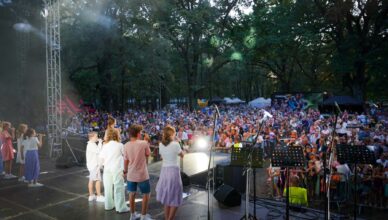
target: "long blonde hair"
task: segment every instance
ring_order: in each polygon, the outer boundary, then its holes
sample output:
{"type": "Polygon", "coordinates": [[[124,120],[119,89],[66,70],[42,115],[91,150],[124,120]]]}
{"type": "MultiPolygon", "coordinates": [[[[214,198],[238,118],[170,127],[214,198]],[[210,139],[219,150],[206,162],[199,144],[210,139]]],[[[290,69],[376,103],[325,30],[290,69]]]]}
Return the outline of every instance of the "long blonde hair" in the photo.
{"type": "Polygon", "coordinates": [[[8,133],[8,129],[10,129],[11,125],[11,123],[9,122],[3,121],[2,126],[3,132],[5,129],[8,133]]]}
{"type": "Polygon", "coordinates": [[[105,139],[106,142],[113,141],[111,140],[119,142],[121,141],[120,133],[115,129],[109,128],[104,132],[106,132],[105,139]]]}
{"type": "Polygon", "coordinates": [[[163,130],[162,140],[162,144],[165,146],[169,145],[173,140],[173,136],[175,133],[175,128],[172,128],[174,127],[167,125],[169,126],[166,126],[163,130]]]}
{"type": "Polygon", "coordinates": [[[19,126],[17,132],[17,136],[18,138],[22,138],[23,136],[26,132],[28,128],[28,125],[26,124],[19,124],[19,126]]]}

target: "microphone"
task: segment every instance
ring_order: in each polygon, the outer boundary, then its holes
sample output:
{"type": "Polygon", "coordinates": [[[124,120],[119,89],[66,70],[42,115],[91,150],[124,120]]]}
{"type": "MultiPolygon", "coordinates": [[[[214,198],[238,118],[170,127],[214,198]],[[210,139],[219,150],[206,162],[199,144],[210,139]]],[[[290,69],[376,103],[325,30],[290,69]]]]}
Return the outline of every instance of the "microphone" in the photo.
{"type": "Polygon", "coordinates": [[[338,114],[342,114],[342,112],[337,102],[335,100],[334,104],[338,114]]]}
{"type": "Polygon", "coordinates": [[[218,108],[217,105],[214,105],[214,107],[216,111],[217,116],[220,117],[220,113],[218,108]]]}

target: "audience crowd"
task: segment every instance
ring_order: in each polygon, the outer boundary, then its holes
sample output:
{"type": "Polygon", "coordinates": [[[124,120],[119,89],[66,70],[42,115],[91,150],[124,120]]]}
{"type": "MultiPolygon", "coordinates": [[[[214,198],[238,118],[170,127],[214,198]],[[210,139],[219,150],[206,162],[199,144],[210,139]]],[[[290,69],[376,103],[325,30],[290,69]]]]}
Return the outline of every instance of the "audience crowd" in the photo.
{"type": "MultiPolygon", "coordinates": [[[[286,100],[274,102],[272,106],[264,109],[274,116],[263,120],[264,113],[261,109],[253,108],[245,104],[233,106],[219,105],[220,115],[217,121],[213,143],[217,150],[229,152],[232,147],[241,146],[240,143],[251,142],[256,139],[259,146],[263,147],[266,157],[270,157],[271,152],[274,148],[288,146],[302,146],[304,150],[306,165],[304,169],[292,170],[291,174],[292,178],[298,178],[298,185],[307,189],[309,200],[323,199],[323,161],[324,155],[329,149],[333,140],[335,144],[365,145],[374,151],[377,163],[369,165],[357,165],[358,175],[358,181],[354,185],[354,166],[350,164],[340,164],[336,159],[335,155],[330,167],[332,171],[330,188],[332,199],[339,201],[345,201],[351,198],[354,187],[357,186],[360,202],[369,205],[379,207],[388,207],[388,112],[381,108],[367,108],[364,113],[354,113],[346,111],[339,113],[335,131],[334,140],[332,137],[335,120],[335,114],[324,114],[313,108],[304,109],[303,103],[298,103],[298,99],[293,99],[292,102],[286,100]]],[[[156,147],[162,139],[163,128],[169,125],[175,128],[177,141],[191,151],[196,151],[196,138],[205,138],[212,143],[215,110],[211,107],[190,111],[184,108],[177,107],[155,111],[134,110],[130,109],[123,113],[119,112],[88,111],[73,116],[67,123],[67,130],[72,133],[86,134],[92,131],[97,131],[101,137],[105,130],[109,116],[116,118],[116,127],[121,133],[121,139],[124,143],[129,136],[126,131],[132,124],[139,124],[144,126],[142,137],[156,147]]],[[[272,187],[272,194],[274,198],[281,198],[285,188],[285,178],[284,169],[280,167],[268,167],[268,182],[272,187]]],[[[2,136],[0,140],[4,142],[6,138],[2,136]]],[[[327,164],[329,158],[327,154],[327,164]]]]}

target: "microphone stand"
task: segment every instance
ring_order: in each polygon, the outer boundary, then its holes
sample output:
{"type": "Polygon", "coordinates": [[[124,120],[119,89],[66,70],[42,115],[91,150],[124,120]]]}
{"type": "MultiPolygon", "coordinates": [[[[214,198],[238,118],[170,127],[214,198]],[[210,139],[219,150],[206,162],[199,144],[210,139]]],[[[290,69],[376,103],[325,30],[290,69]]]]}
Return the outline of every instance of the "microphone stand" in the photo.
{"type": "Polygon", "coordinates": [[[207,200],[207,218],[208,220],[212,220],[213,218],[213,199],[211,199],[210,193],[211,189],[214,193],[214,158],[212,161],[214,144],[216,130],[218,118],[220,116],[219,114],[218,107],[215,105],[214,104],[216,111],[215,109],[214,118],[214,122],[212,138],[212,142],[209,154],[208,171],[207,182],[206,187],[207,185],[207,192],[208,196],[207,200]],[[210,200],[211,200],[212,205],[211,212],[210,210],[210,200]],[[212,163],[213,165],[213,170],[210,169],[211,165],[212,163]]]}
{"type": "Polygon", "coordinates": [[[255,144],[257,143],[257,140],[259,135],[262,130],[265,120],[266,117],[264,116],[257,133],[255,138],[252,143],[252,147],[247,159],[247,163],[246,170],[244,173],[246,172],[246,196],[245,211],[245,215],[239,220],[247,219],[245,220],[250,219],[257,220],[256,213],[256,171],[252,166],[252,156],[255,144]],[[249,172],[253,172],[253,184],[254,192],[253,205],[253,209],[254,215],[253,216],[249,214],[249,172]]]}
{"type": "Polygon", "coordinates": [[[338,109],[335,113],[335,120],[332,133],[331,135],[332,139],[330,145],[330,147],[327,152],[324,152],[323,157],[324,177],[323,175],[324,181],[323,180],[324,186],[325,191],[326,189],[325,204],[325,210],[324,214],[325,214],[324,219],[326,220],[330,220],[330,187],[332,172],[332,163],[334,159],[335,147],[334,142],[335,144],[336,125],[337,127],[338,117],[340,112],[341,112],[337,104],[336,105],[338,109]],[[329,167],[330,171],[327,179],[327,167],[326,162],[327,154],[329,154],[329,167]]]}

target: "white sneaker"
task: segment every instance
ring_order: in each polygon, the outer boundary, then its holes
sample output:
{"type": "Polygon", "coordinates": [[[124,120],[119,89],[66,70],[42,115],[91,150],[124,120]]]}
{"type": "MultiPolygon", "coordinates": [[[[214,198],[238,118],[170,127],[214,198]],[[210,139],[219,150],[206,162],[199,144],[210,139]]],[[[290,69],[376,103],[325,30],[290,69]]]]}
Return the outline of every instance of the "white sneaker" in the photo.
{"type": "Polygon", "coordinates": [[[130,218],[130,220],[136,220],[140,218],[141,218],[141,214],[136,212],[135,213],[131,213],[130,218]]]}
{"type": "Polygon", "coordinates": [[[102,196],[97,196],[96,199],[97,202],[105,202],[105,197],[101,195],[102,196]]]}
{"type": "Polygon", "coordinates": [[[11,174],[5,174],[4,179],[12,179],[16,177],[17,176],[15,176],[11,174]]]}
{"type": "Polygon", "coordinates": [[[91,202],[95,200],[95,196],[89,196],[88,201],[91,202]]]}
{"type": "Polygon", "coordinates": [[[141,215],[141,216],[140,220],[155,220],[153,219],[152,219],[150,215],[148,214],[144,215],[141,215]]]}
{"type": "Polygon", "coordinates": [[[118,213],[123,214],[121,213],[126,213],[130,211],[130,209],[128,207],[126,208],[125,209],[120,211],[115,211],[118,213]]]}
{"type": "Polygon", "coordinates": [[[19,177],[18,180],[20,182],[24,182],[25,181],[25,177],[23,176],[21,177],[19,177]]]}
{"type": "Polygon", "coordinates": [[[36,187],[40,187],[44,186],[44,185],[38,182],[37,182],[33,185],[36,187]]]}
{"type": "Polygon", "coordinates": [[[28,184],[28,187],[40,187],[45,186],[43,184],[36,182],[38,183],[32,183],[28,184]]]}

